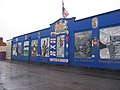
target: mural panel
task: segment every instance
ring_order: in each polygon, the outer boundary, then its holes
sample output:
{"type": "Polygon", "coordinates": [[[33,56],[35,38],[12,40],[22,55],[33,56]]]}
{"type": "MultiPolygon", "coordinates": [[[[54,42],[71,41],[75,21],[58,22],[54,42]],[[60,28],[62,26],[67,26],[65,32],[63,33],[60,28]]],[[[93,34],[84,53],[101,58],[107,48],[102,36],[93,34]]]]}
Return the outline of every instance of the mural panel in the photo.
{"type": "Polygon", "coordinates": [[[32,48],[31,55],[34,56],[38,56],[38,40],[32,40],[31,46],[32,48]]]}
{"type": "Polygon", "coordinates": [[[21,55],[22,53],[22,43],[20,41],[18,44],[18,55],[21,55]]]}
{"type": "Polygon", "coordinates": [[[61,35],[57,36],[57,57],[64,57],[64,41],[65,35],[61,35]]]}
{"type": "Polygon", "coordinates": [[[45,38],[42,38],[41,41],[41,55],[44,57],[49,57],[49,37],[45,38]]]}
{"type": "Polygon", "coordinates": [[[24,56],[28,56],[29,54],[29,41],[25,41],[24,44],[24,56]]]}
{"type": "Polygon", "coordinates": [[[69,48],[69,43],[68,45],[69,40],[69,36],[68,21],[66,20],[61,20],[63,19],[59,20],[59,21],[55,23],[54,27],[54,31],[52,33],[51,31],[50,40],[50,62],[57,62],[68,63],[69,61],[68,57],[69,59],[69,52],[68,54],[69,48]]]}
{"type": "Polygon", "coordinates": [[[15,44],[13,44],[13,49],[12,47],[13,51],[12,49],[12,55],[17,56],[17,45],[15,44]]]}
{"type": "Polygon", "coordinates": [[[120,26],[116,26],[118,27],[113,27],[100,29],[100,58],[113,59],[120,59],[120,26]]]}
{"type": "Polygon", "coordinates": [[[92,31],[87,31],[85,32],[79,32],[75,33],[75,42],[74,55],[75,58],[91,58],[92,56],[92,31]]]}

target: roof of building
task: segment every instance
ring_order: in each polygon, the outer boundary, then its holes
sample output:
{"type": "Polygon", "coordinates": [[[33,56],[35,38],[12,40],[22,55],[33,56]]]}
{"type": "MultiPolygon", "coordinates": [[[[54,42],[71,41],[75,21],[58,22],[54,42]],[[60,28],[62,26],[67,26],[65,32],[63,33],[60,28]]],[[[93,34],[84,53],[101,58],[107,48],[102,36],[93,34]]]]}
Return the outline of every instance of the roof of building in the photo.
{"type": "Polygon", "coordinates": [[[6,44],[7,43],[3,42],[3,38],[1,37],[0,37],[0,46],[6,46],[6,44]]]}

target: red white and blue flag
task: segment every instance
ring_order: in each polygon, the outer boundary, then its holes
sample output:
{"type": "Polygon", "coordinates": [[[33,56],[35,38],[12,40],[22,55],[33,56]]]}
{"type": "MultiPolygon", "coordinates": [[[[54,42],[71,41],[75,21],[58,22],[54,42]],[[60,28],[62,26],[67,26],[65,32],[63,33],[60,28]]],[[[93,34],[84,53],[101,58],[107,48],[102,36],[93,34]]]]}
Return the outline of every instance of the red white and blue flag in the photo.
{"type": "Polygon", "coordinates": [[[50,41],[50,43],[56,43],[56,38],[51,38],[50,41]]]}
{"type": "Polygon", "coordinates": [[[54,51],[50,51],[50,55],[52,56],[56,56],[56,52],[54,51]]]}
{"type": "Polygon", "coordinates": [[[62,14],[65,19],[69,14],[66,9],[65,9],[63,0],[62,1],[62,14]]]}
{"type": "Polygon", "coordinates": [[[55,50],[56,49],[56,45],[50,45],[50,49],[54,49],[55,50]]]}

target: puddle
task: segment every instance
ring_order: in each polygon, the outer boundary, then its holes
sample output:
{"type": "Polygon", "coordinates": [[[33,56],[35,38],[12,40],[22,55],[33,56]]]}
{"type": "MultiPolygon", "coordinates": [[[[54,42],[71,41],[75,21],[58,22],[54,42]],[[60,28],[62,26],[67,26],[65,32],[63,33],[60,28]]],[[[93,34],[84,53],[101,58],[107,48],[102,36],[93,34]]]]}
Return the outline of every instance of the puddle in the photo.
{"type": "Polygon", "coordinates": [[[4,83],[0,83],[0,90],[9,90],[5,88],[3,84],[4,83]]]}

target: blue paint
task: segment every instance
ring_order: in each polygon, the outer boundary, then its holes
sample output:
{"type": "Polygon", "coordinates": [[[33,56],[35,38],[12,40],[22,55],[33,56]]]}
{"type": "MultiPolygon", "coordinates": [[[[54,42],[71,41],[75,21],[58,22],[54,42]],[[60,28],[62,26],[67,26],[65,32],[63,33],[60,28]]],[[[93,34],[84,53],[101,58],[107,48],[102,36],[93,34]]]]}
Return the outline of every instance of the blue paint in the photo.
{"type": "MultiPolygon", "coordinates": [[[[101,68],[119,69],[120,71],[120,60],[116,59],[101,59],[100,56],[100,47],[98,46],[92,47],[92,53],[93,57],[89,58],[74,58],[74,52],[75,34],[77,32],[81,32],[91,30],[92,32],[92,40],[93,40],[95,36],[99,41],[100,39],[100,34],[99,36],[100,30],[101,28],[105,28],[117,26],[120,26],[120,10],[116,10],[111,12],[87,18],[78,20],[76,22],[75,18],[65,19],[67,18],[61,18],[50,25],[50,27],[42,30],[39,30],[35,32],[30,33],[16,37],[15,36],[12,40],[12,45],[16,43],[16,38],[18,38],[18,42],[22,42],[22,55],[20,56],[13,56],[12,54],[12,60],[27,60],[37,62],[42,62],[54,64],[66,64],[76,66],[88,67],[101,68]],[[45,57],[41,56],[41,38],[49,37],[52,38],[56,38],[57,41],[57,35],[55,36],[51,36],[51,32],[55,32],[54,31],[55,24],[60,22],[60,20],[66,20],[68,22],[67,27],[68,25],[69,34],[61,34],[66,36],[65,37],[69,36],[69,42],[64,41],[65,43],[64,52],[65,57],[55,57],[49,56],[51,57],[45,57]],[[31,56],[31,41],[34,40],[38,40],[38,56],[31,56]],[[29,49],[29,56],[23,56],[23,50],[25,38],[25,35],[29,36],[27,40],[30,42],[29,49]],[[92,25],[92,19],[95,17],[99,18],[98,19],[98,26],[97,28],[93,28],[92,25]],[[51,63],[50,58],[55,58],[59,61],[59,59],[68,59],[69,61],[70,62],[52,62],[51,63]],[[38,32],[40,32],[40,36],[38,39],[38,32]],[[67,42],[69,47],[67,48],[66,46],[67,42]]],[[[57,43],[56,46],[57,48],[57,43]]],[[[18,51],[18,46],[17,49],[18,51]]]]}

